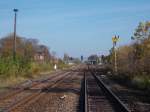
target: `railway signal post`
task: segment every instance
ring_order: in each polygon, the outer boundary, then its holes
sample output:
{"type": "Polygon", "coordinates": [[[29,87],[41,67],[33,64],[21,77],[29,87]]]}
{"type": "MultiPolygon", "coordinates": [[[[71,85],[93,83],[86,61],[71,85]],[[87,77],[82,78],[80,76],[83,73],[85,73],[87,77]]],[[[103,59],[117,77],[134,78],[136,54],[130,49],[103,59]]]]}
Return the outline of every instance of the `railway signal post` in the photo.
{"type": "Polygon", "coordinates": [[[119,39],[119,36],[114,35],[116,36],[112,37],[113,46],[114,52],[114,69],[116,75],[118,71],[117,64],[117,58],[116,45],[119,39]]]}

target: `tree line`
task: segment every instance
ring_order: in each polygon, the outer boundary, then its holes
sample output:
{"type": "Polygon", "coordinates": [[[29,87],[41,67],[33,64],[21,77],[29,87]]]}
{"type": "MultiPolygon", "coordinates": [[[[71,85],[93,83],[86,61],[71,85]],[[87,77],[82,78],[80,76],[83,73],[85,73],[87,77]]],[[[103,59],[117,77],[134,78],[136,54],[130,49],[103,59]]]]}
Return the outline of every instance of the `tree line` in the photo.
{"type": "MultiPolygon", "coordinates": [[[[34,55],[38,52],[43,52],[45,55],[45,59],[48,60],[51,58],[52,58],[52,56],[47,46],[39,44],[37,39],[25,38],[20,36],[16,36],[16,54],[18,58],[22,58],[30,60],[34,60],[34,55]]],[[[0,39],[0,57],[3,58],[12,57],[13,53],[13,35],[11,34],[9,35],[4,37],[0,39]]]]}
{"type": "Polygon", "coordinates": [[[0,79],[1,77],[20,76],[32,76],[32,74],[35,74],[42,71],[52,70],[55,63],[59,63],[60,67],[64,67],[64,63],[61,59],[57,59],[56,57],[56,53],[54,52],[50,52],[49,48],[45,45],[39,44],[38,40],[37,39],[29,38],[25,38],[17,35],[16,38],[16,58],[14,61],[13,56],[13,38],[14,38],[13,34],[10,34],[0,39],[0,79]]]}
{"type": "MultiPolygon", "coordinates": [[[[150,88],[147,85],[150,85],[150,22],[140,22],[136,29],[135,30],[133,35],[131,38],[131,43],[128,45],[121,46],[116,49],[117,55],[117,59],[118,73],[121,77],[128,76],[129,79],[136,82],[136,81],[140,81],[143,83],[141,84],[140,82],[139,86],[147,87],[150,88]]],[[[114,71],[114,50],[113,47],[110,51],[110,54],[107,56],[106,57],[109,63],[111,69],[114,71]]]]}

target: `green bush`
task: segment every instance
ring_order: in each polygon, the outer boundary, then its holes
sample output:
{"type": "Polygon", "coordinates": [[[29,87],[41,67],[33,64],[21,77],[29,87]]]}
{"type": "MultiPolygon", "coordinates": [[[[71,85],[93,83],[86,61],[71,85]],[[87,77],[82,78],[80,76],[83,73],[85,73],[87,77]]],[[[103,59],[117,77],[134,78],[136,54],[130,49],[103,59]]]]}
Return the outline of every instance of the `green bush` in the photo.
{"type": "Polygon", "coordinates": [[[150,77],[144,76],[135,76],[132,81],[133,86],[134,86],[139,89],[150,89],[150,77]]]}
{"type": "Polygon", "coordinates": [[[129,86],[127,85],[130,85],[131,78],[130,75],[124,74],[120,74],[118,75],[111,75],[110,78],[121,84],[129,86]]]}
{"type": "Polygon", "coordinates": [[[30,72],[31,74],[35,74],[39,72],[48,71],[52,70],[53,68],[52,64],[48,63],[40,63],[32,62],[31,65],[30,72]]]}
{"type": "Polygon", "coordinates": [[[27,61],[23,59],[18,58],[17,57],[15,61],[11,58],[1,58],[0,61],[0,75],[3,77],[8,77],[13,76],[17,77],[23,75],[24,75],[29,72],[27,71],[29,70],[31,66],[30,67],[30,62],[27,61]]]}
{"type": "MultiPolygon", "coordinates": [[[[38,63],[40,62],[34,62],[34,61],[22,58],[16,57],[16,58],[15,62],[12,57],[8,57],[10,58],[0,58],[0,87],[3,87],[9,85],[15,84],[19,82],[23,81],[27,79],[29,79],[40,76],[40,73],[43,72],[48,72],[54,69],[54,65],[52,63],[44,62],[38,63]]],[[[62,63],[58,63],[58,69],[62,69],[68,67],[66,64],[62,63]]]]}

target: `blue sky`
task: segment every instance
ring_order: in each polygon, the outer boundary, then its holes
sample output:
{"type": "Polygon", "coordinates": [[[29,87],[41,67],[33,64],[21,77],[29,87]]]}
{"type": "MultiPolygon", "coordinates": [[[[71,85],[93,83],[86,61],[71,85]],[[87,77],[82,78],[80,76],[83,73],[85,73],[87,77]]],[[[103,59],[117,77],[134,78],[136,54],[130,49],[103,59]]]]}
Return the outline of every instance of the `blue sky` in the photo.
{"type": "Polygon", "coordinates": [[[87,56],[91,54],[102,54],[102,53],[106,54],[112,46],[112,42],[111,39],[113,35],[120,35],[121,38],[118,44],[119,46],[127,44],[131,42],[130,38],[138,24],[141,21],[145,22],[150,20],[150,0],[0,0],[0,38],[7,35],[13,31],[13,16],[14,18],[13,8],[18,8],[19,10],[18,14],[17,27],[17,34],[24,37],[30,38],[34,38],[38,39],[40,43],[45,44],[49,47],[51,51],[56,51],[57,56],[63,56],[64,53],[67,53],[72,56],[80,57],[80,55],[87,56]]]}

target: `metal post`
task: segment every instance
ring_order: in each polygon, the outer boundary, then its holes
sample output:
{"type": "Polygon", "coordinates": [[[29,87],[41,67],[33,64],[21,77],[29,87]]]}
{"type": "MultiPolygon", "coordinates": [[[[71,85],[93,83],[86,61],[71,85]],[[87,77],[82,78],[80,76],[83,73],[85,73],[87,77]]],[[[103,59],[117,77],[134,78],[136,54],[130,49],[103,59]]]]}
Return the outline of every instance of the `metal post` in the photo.
{"type": "Polygon", "coordinates": [[[115,58],[114,62],[115,60],[114,65],[114,69],[116,75],[118,71],[117,64],[117,50],[116,52],[117,48],[116,50],[116,45],[119,39],[119,35],[118,37],[114,36],[112,39],[113,43],[114,53],[115,57],[113,58],[115,58]]]}
{"type": "Polygon", "coordinates": [[[14,9],[13,11],[15,12],[14,21],[14,33],[13,46],[13,58],[15,61],[16,57],[16,27],[17,15],[18,9],[14,9]]]}
{"type": "Polygon", "coordinates": [[[88,102],[87,99],[88,101],[87,96],[87,84],[86,75],[84,71],[84,112],[88,112],[88,102]]]}
{"type": "Polygon", "coordinates": [[[118,70],[117,69],[117,57],[116,46],[114,47],[115,59],[115,72],[116,74],[118,70]]]}

